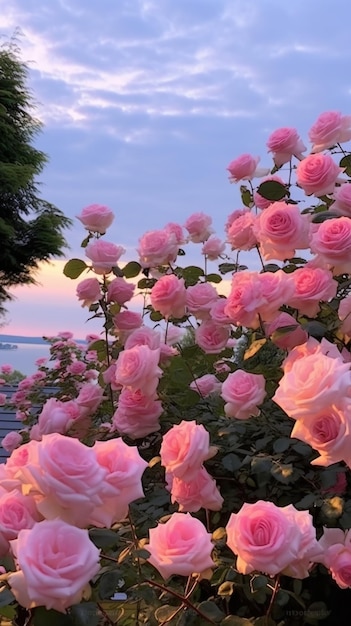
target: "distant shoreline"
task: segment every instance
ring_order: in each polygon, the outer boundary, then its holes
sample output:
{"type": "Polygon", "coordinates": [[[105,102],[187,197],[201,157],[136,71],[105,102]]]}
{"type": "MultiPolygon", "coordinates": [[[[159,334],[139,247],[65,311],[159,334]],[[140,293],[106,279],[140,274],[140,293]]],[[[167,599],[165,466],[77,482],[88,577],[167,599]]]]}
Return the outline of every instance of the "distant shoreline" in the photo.
{"type": "MultiPolygon", "coordinates": [[[[21,343],[25,344],[29,344],[48,345],[48,342],[41,337],[37,337],[21,336],[16,335],[0,334],[0,343],[12,343],[17,344],[21,343]]],[[[86,342],[78,338],[77,343],[85,344],[86,342]]]]}

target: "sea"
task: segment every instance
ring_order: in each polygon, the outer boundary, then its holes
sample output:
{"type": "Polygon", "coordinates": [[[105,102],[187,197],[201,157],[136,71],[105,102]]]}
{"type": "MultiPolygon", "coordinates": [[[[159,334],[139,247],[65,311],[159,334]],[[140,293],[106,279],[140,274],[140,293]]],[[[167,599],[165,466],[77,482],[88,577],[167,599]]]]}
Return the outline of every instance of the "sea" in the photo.
{"type": "Polygon", "coordinates": [[[11,342],[12,345],[17,345],[17,349],[0,349],[0,365],[8,364],[26,376],[33,374],[37,371],[37,367],[34,362],[39,358],[45,357],[49,358],[49,344],[41,344],[19,343],[11,342]]]}

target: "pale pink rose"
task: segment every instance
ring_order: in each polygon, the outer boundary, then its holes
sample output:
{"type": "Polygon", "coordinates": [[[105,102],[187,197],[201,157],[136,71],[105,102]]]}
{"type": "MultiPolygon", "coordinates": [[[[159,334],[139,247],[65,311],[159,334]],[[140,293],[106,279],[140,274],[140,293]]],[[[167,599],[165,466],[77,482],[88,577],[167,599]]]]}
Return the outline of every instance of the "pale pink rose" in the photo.
{"type": "Polygon", "coordinates": [[[15,431],[10,431],[12,432],[7,433],[1,442],[2,447],[8,452],[12,452],[22,444],[23,440],[22,435],[19,433],[15,431]]]}
{"type": "Polygon", "coordinates": [[[224,312],[234,325],[243,326],[250,328],[257,328],[260,324],[258,313],[258,309],[266,303],[265,299],[262,292],[259,280],[259,272],[245,271],[243,272],[237,272],[233,275],[230,293],[228,297],[224,308],[224,312]]]}
{"type": "Polygon", "coordinates": [[[219,393],[221,389],[222,384],[216,377],[215,375],[211,374],[206,374],[196,379],[190,384],[190,388],[194,391],[198,393],[203,397],[206,397],[214,393],[219,393]]]}
{"type": "Polygon", "coordinates": [[[263,375],[249,373],[239,369],[234,372],[229,374],[227,378],[222,384],[221,395],[225,402],[224,410],[227,417],[234,417],[238,419],[244,420],[250,417],[259,415],[260,411],[259,407],[262,403],[266,395],[265,386],[265,379],[263,375]]]}
{"type": "Polygon", "coordinates": [[[341,113],[336,111],[329,111],[321,114],[311,128],[309,132],[309,138],[312,144],[311,152],[316,153],[330,148],[339,143],[348,142],[351,138],[351,115],[341,115],[341,113]]]}
{"type": "Polygon", "coordinates": [[[39,512],[47,519],[54,519],[58,517],[70,524],[83,527],[87,525],[93,509],[101,504],[101,485],[105,482],[106,472],[97,461],[93,449],[86,446],[76,439],[55,433],[42,436],[42,442],[37,443],[36,456],[31,455],[25,466],[21,468],[20,477],[21,481],[36,499],[39,512]]]}
{"type": "Polygon", "coordinates": [[[83,301],[82,306],[89,306],[94,303],[98,302],[102,296],[100,284],[97,278],[88,278],[83,280],[77,285],[76,292],[78,299],[83,301]]]}
{"type": "Polygon", "coordinates": [[[297,359],[293,362],[290,369],[284,373],[273,399],[292,419],[309,419],[310,415],[320,413],[334,405],[338,407],[351,393],[351,379],[350,364],[344,363],[341,359],[329,357],[319,352],[297,359]]]}
{"type": "Polygon", "coordinates": [[[351,587],[351,534],[350,530],[343,531],[339,528],[324,528],[324,533],[319,542],[323,555],[320,560],[330,572],[337,585],[342,589],[346,589],[351,587]]]}
{"type": "Polygon", "coordinates": [[[113,390],[117,390],[121,389],[121,385],[117,383],[116,382],[115,380],[116,362],[112,362],[110,366],[102,373],[102,377],[105,384],[107,384],[111,385],[111,389],[113,390]]]}
{"type": "Polygon", "coordinates": [[[108,284],[107,299],[107,303],[115,302],[121,305],[130,300],[133,296],[135,288],[135,285],[126,281],[123,277],[116,277],[108,284]]]}
{"type": "Polygon", "coordinates": [[[189,234],[189,239],[194,243],[202,243],[206,241],[210,236],[213,232],[213,228],[211,227],[212,221],[211,217],[201,212],[199,212],[191,215],[186,221],[184,225],[189,234]]]}
{"type": "MultiPolygon", "coordinates": [[[[232,514],[226,527],[227,535],[227,543],[231,550],[237,555],[236,568],[241,574],[248,574],[254,571],[262,572],[273,577],[285,570],[302,558],[309,549],[306,543],[306,533],[309,537],[310,532],[304,528],[300,530],[299,520],[292,515],[293,504],[285,507],[278,507],[271,502],[261,500],[253,504],[245,503],[237,514],[232,514]]],[[[305,511],[303,515],[309,515],[305,511]]],[[[309,525],[313,524],[311,519],[309,525]]]]}
{"type": "Polygon", "coordinates": [[[140,389],[146,395],[152,396],[155,392],[163,372],[158,366],[160,355],[160,349],[152,350],[146,345],[137,345],[120,353],[116,362],[115,379],[117,383],[135,390],[140,389]]]}
{"type": "Polygon", "coordinates": [[[140,264],[145,268],[156,267],[160,265],[167,265],[174,262],[177,256],[179,248],[179,244],[176,234],[171,230],[165,229],[161,230],[147,231],[139,240],[139,246],[137,250],[140,258],[139,259],[140,264]]]}
{"type": "Polygon", "coordinates": [[[77,217],[82,223],[86,229],[92,232],[96,232],[101,234],[105,233],[107,228],[111,225],[114,219],[114,215],[112,211],[107,207],[102,205],[96,204],[92,204],[82,209],[81,213],[77,217]]]}
{"type": "Polygon", "coordinates": [[[299,511],[291,504],[283,508],[285,514],[293,520],[297,532],[300,540],[300,546],[298,558],[291,561],[287,567],[283,571],[284,575],[294,578],[302,579],[309,577],[310,570],[314,563],[320,562],[323,557],[323,551],[316,538],[316,530],[313,524],[313,519],[311,514],[307,511],[299,511]]]}
{"type": "Polygon", "coordinates": [[[87,365],[83,361],[75,360],[67,367],[67,372],[73,375],[74,376],[80,376],[86,371],[87,365]]]}
{"type": "Polygon", "coordinates": [[[201,253],[206,256],[211,261],[217,260],[224,253],[226,245],[219,237],[212,236],[205,242],[202,248],[201,253]]]}
{"type": "Polygon", "coordinates": [[[338,359],[343,358],[336,345],[323,338],[319,343],[314,337],[309,337],[305,344],[299,345],[290,352],[283,362],[282,367],[285,373],[289,372],[296,361],[307,356],[321,354],[326,355],[329,357],[338,359]]]}
{"type": "Polygon", "coordinates": [[[286,350],[290,350],[297,346],[306,342],[308,338],[308,334],[296,320],[293,316],[285,312],[281,312],[273,321],[265,325],[265,333],[267,337],[270,337],[274,344],[280,348],[286,350]],[[293,329],[276,336],[271,337],[277,330],[286,328],[289,327],[294,327],[293,329]]]}
{"type": "Polygon", "coordinates": [[[214,286],[208,282],[204,282],[188,287],[186,293],[186,300],[188,312],[193,315],[198,319],[205,319],[209,317],[209,313],[212,306],[218,299],[218,294],[214,286]]]}
{"type": "MultiPolygon", "coordinates": [[[[268,208],[274,201],[270,200],[267,199],[262,196],[256,191],[255,191],[253,195],[254,202],[257,208],[261,210],[264,210],[268,208]]],[[[281,177],[280,177],[276,175],[272,175],[267,177],[266,177],[262,180],[260,184],[261,184],[268,181],[273,181],[278,182],[282,185],[286,184],[281,177]]]]}
{"type": "Polygon", "coordinates": [[[350,294],[344,298],[340,302],[338,312],[339,319],[342,321],[341,330],[344,334],[351,335],[351,294],[350,294]]]}
{"type": "Polygon", "coordinates": [[[94,333],[90,333],[85,337],[85,341],[89,344],[96,341],[100,339],[100,335],[94,333]]]}
{"type": "Polygon", "coordinates": [[[168,274],[160,278],[151,290],[150,297],[151,303],[154,309],[162,314],[166,319],[170,317],[181,318],[185,315],[186,297],[186,289],[183,277],[182,279],[173,274],[168,274]]]}
{"type": "Polygon", "coordinates": [[[101,239],[96,239],[89,242],[85,250],[86,255],[92,262],[92,266],[95,273],[100,274],[107,274],[111,272],[112,268],[116,266],[119,259],[125,251],[123,247],[101,239]]]}
{"type": "Polygon", "coordinates": [[[257,311],[263,321],[269,321],[275,318],[278,313],[281,306],[286,303],[291,298],[294,288],[291,280],[291,276],[282,270],[278,270],[275,272],[263,272],[259,274],[257,278],[260,292],[263,300],[257,311]]]}
{"type": "Polygon", "coordinates": [[[211,542],[211,534],[207,532],[202,523],[188,513],[173,513],[166,523],[160,523],[156,528],[152,528],[149,532],[150,539],[146,549],[151,553],[148,560],[160,573],[165,580],[172,575],[189,576],[194,573],[201,573],[215,565],[211,557],[213,546],[211,542]]]}
{"type": "Polygon", "coordinates": [[[250,250],[258,244],[256,236],[254,232],[254,226],[258,216],[253,215],[249,209],[248,210],[233,212],[236,214],[231,214],[230,218],[235,218],[231,220],[230,226],[226,229],[227,235],[227,242],[231,245],[232,249],[245,251],[246,250],[250,250]]]}
{"type": "Polygon", "coordinates": [[[91,414],[95,413],[98,408],[103,400],[104,394],[103,390],[99,384],[85,383],[80,389],[76,402],[84,414],[91,414]]]}
{"type": "Polygon", "coordinates": [[[196,424],[195,420],[189,421],[183,421],[179,424],[174,426],[164,435],[160,450],[161,464],[165,467],[167,471],[180,478],[191,480],[201,467],[203,462],[214,455],[209,444],[209,434],[203,426],[196,424]]]}
{"type": "Polygon", "coordinates": [[[294,286],[294,291],[291,297],[286,299],[285,304],[297,309],[300,315],[305,315],[312,318],[316,316],[320,309],[320,301],[328,301],[336,296],[338,285],[337,281],[333,279],[332,273],[328,270],[316,267],[305,266],[296,270],[290,275],[292,283],[294,286]]]}
{"type": "Polygon", "coordinates": [[[351,244],[351,218],[343,216],[341,217],[327,220],[312,230],[310,244],[311,250],[316,256],[315,262],[332,269],[334,275],[351,272],[351,260],[350,256],[351,244]]]}
{"type": "Polygon", "coordinates": [[[124,345],[125,349],[129,349],[139,345],[144,345],[148,346],[152,350],[158,350],[161,346],[161,333],[152,328],[147,326],[143,326],[132,331],[126,340],[124,345]]]}
{"type": "Polygon", "coordinates": [[[30,434],[30,438],[38,441],[42,440],[42,436],[52,433],[58,433],[65,434],[80,417],[81,413],[80,408],[77,402],[72,400],[64,402],[59,400],[56,398],[49,398],[44,404],[41,412],[38,417],[38,421],[37,425],[32,427],[30,434]]]}
{"type": "Polygon", "coordinates": [[[145,396],[139,389],[135,390],[124,388],[121,392],[118,401],[118,406],[113,416],[112,423],[114,428],[122,435],[126,435],[133,439],[141,438],[160,430],[159,418],[163,411],[162,404],[157,398],[156,394],[152,396],[145,396]]]}
{"type": "Polygon", "coordinates": [[[37,463],[38,456],[37,453],[37,448],[39,444],[35,441],[31,441],[30,443],[24,444],[12,451],[11,456],[7,459],[5,464],[0,466],[3,470],[1,478],[1,486],[8,491],[15,489],[22,490],[22,484],[24,480],[24,474],[26,466],[30,463],[37,463]]]}
{"type": "Polygon", "coordinates": [[[252,155],[246,153],[241,155],[231,162],[226,169],[228,170],[230,174],[229,179],[231,183],[236,183],[242,180],[250,180],[255,177],[260,177],[269,174],[269,168],[258,168],[258,164],[261,158],[257,157],[253,157],[252,155]]]}
{"type": "Polygon", "coordinates": [[[227,298],[220,296],[212,305],[210,311],[210,315],[211,319],[217,323],[226,325],[231,324],[230,318],[225,314],[224,310],[227,304],[227,298]]]}
{"type": "Polygon", "coordinates": [[[226,346],[230,337],[231,327],[218,324],[213,319],[206,319],[195,329],[195,341],[206,354],[216,354],[222,351],[226,346]]]}
{"type": "Polygon", "coordinates": [[[114,325],[118,328],[118,330],[130,332],[138,328],[142,325],[143,321],[142,316],[138,313],[133,311],[125,310],[127,311],[122,311],[113,317],[113,321],[114,325]]]}
{"type": "Polygon", "coordinates": [[[81,601],[87,584],[100,570],[99,558],[101,553],[90,540],[87,530],[76,528],[57,519],[50,521],[44,521],[37,523],[30,529],[21,530],[17,540],[12,541],[11,546],[16,558],[18,571],[9,575],[8,581],[12,591],[20,605],[29,609],[38,606],[45,606],[47,610],[54,609],[65,614],[67,608],[81,601]]]}
{"type": "Polygon", "coordinates": [[[141,457],[136,446],[128,446],[120,437],[106,441],[96,441],[92,449],[95,453],[97,461],[104,470],[106,474],[100,490],[100,495],[102,499],[102,504],[94,509],[91,515],[90,523],[100,527],[110,527],[113,523],[118,522],[125,518],[128,513],[128,507],[131,502],[144,496],[141,480],[142,475],[148,464],[141,457]]]}
{"type": "Polygon", "coordinates": [[[319,197],[334,192],[336,182],[343,182],[338,176],[345,170],[336,164],[331,155],[327,154],[311,154],[304,158],[297,166],[296,172],[297,180],[297,184],[302,188],[306,195],[314,195],[319,197]]]}
{"type": "Polygon", "coordinates": [[[169,473],[165,474],[167,483],[166,487],[171,493],[171,504],[178,503],[180,512],[196,512],[203,508],[209,510],[218,511],[222,508],[223,500],[217,487],[216,482],[208,473],[204,467],[201,467],[191,481],[186,481],[176,477],[169,473]]]}
{"type": "Polygon", "coordinates": [[[186,239],[183,228],[180,224],[176,223],[170,222],[163,229],[172,234],[173,234],[178,244],[178,245],[182,245],[186,243],[186,239]]]}
{"type": "Polygon", "coordinates": [[[313,413],[305,420],[297,419],[290,436],[306,442],[321,455],[310,463],[313,465],[327,466],[342,461],[349,465],[351,460],[351,407],[349,404],[341,410],[332,406],[319,413],[313,413]]]}
{"type": "Polygon", "coordinates": [[[230,367],[226,361],[229,361],[229,359],[220,359],[213,364],[214,369],[217,374],[221,374],[230,372],[231,368],[230,367]]]}
{"type": "Polygon", "coordinates": [[[24,495],[19,491],[15,489],[11,491],[4,491],[0,496],[0,557],[6,556],[10,548],[9,541],[16,539],[20,530],[30,528],[38,521],[42,519],[36,508],[35,502],[33,497],[24,495]]]}
{"type": "Polygon", "coordinates": [[[13,366],[9,364],[4,364],[0,366],[0,369],[3,374],[11,374],[14,370],[13,366]]]}
{"type": "Polygon", "coordinates": [[[305,249],[309,247],[309,232],[310,224],[308,216],[301,214],[297,205],[293,205],[282,202],[275,202],[258,216],[254,226],[254,232],[259,243],[261,252],[265,260],[274,259],[283,261],[286,259],[294,257],[296,249],[305,249]]]}
{"type": "Polygon", "coordinates": [[[303,158],[302,154],[306,149],[306,147],[300,138],[296,129],[288,127],[283,127],[274,131],[269,137],[266,144],[269,152],[271,152],[276,166],[278,167],[290,161],[293,156],[299,159],[303,158]]]}
{"type": "Polygon", "coordinates": [[[335,189],[333,195],[334,202],[331,204],[330,209],[332,212],[340,215],[344,215],[351,218],[351,184],[344,183],[335,189]]]}

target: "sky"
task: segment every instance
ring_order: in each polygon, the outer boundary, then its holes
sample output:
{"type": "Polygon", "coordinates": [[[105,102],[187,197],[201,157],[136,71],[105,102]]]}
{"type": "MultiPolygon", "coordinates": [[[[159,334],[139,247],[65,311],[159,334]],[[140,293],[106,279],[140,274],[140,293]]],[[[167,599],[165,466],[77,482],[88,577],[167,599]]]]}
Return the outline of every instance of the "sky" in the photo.
{"type": "MultiPolygon", "coordinates": [[[[229,184],[226,168],[231,160],[246,152],[262,157],[260,165],[270,167],[272,163],[266,148],[266,141],[271,132],[282,126],[296,127],[304,140],[308,141],[308,131],[320,113],[332,109],[351,114],[350,31],[351,5],[349,0],[338,0],[334,3],[315,0],[105,0],[0,0],[0,36],[5,41],[17,32],[22,59],[29,65],[29,84],[37,106],[35,114],[45,125],[35,145],[49,155],[49,162],[40,177],[42,196],[74,220],[74,226],[65,234],[69,245],[66,257],[85,257],[80,245],[85,234],[75,217],[87,205],[97,203],[109,206],[115,213],[115,220],[108,232],[108,240],[126,247],[125,261],[136,259],[137,240],[145,231],[162,228],[169,220],[183,224],[190,214],[201,211],[212,216],[216,232],[222,237],[227,216],[241,205],[237,187],[229,184]]],[[[94,320],[87,323],[88,311],[80,307],[75,294],[76,282],[62,276],[63,260],[45,268],[38,276],[41,286],[16,288],[1,333],[39,335],[72,330],[78,338],[99,330],[94,320]]]]}

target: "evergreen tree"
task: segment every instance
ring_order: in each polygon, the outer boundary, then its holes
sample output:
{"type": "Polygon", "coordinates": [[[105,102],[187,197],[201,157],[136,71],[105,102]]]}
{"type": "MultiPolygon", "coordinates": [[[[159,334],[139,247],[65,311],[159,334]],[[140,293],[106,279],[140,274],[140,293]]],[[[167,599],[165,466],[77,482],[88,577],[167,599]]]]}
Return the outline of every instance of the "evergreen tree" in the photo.
{"type": "Polygon", "coordinates": [[[12,299],[8,288],[17,284],[35,284],[35,274],[39,263],[61,255],[66,244],[62,231],[72,223],[60,210],[39,196],[37,178],[47,161],[47,156],[31,144],[41,128],[41,123],[31,115],[34,107],[31,94],[27,87],[28,67],[21,61],[17,46],[12,42],[0,48],[0,315],[4,313],[4,301],[12,299]]]}

